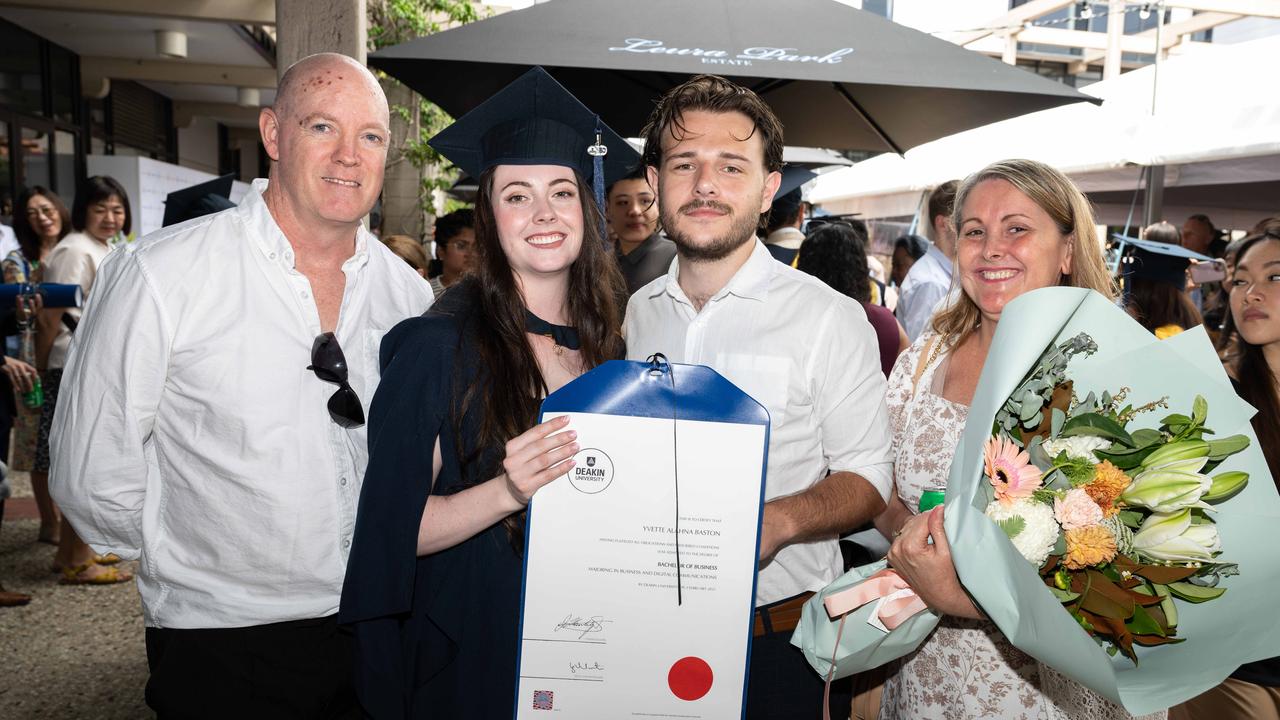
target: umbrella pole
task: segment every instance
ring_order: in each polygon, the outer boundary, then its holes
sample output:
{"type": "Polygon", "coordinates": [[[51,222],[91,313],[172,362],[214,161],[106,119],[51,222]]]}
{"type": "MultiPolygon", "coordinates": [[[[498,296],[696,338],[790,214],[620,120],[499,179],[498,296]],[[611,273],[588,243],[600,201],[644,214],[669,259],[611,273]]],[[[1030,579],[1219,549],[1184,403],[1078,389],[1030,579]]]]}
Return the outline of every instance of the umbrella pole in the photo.
{"type": "MultiPolygon", "coordinates": [[[[1148,226],[1162,220],[1165,165],[1150,166],[1147,182],[1147,190],[1145,208],[1145,225],[1148,226]]],[[[1153,78],[1151,113],[1153,121],[1156,116],[1158,107],[1159,72],[1163,53],[1162,40],[1162,31],[1165,9],[1163,1],[1156,3],[1157,17],[1155,32],[1156,43],[1152,74],[1153,78]]]]}

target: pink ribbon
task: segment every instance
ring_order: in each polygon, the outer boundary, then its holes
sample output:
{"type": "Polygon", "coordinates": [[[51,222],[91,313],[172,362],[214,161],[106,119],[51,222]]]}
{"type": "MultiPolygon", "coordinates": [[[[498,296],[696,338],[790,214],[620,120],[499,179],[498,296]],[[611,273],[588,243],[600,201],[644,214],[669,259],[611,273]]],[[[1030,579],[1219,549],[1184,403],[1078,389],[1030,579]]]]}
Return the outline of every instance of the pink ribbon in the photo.
{"type": "MultiPolygon", "coordinates": [[[[830,686],[834,675],[836,658],[845,623],[849,613],[865,605],[903,590],[910,591],[910,585],[893,569],[883,569],[857,585],[826,597],[823,604],[828,614],[832,619],[839,617],[840,621],[831,660],[831,665],[825,681],[823,714],[824,720],[831,720],[829,709],[830,686]]],[[[876,614],[882,624],[890,630],[895,629],[911,617],[927,608],[925,604],[913,591],[906,595],[884,603],[876,614]]]]}
{"type": "MultiPolygon", "coordinates": [[[[865,605],[903,590],[910,590],[909,584],[893,569],[885,569],[876,573],[857,585],[824,598],[824,605],[829,616],[833,619],[853,611],[865,605]]],[[[927,608],[926,604],[913,592],[908,595],[883,603],[876,615],[883,625],[890,630],[895,629],[911,617],[927,608]]]]}

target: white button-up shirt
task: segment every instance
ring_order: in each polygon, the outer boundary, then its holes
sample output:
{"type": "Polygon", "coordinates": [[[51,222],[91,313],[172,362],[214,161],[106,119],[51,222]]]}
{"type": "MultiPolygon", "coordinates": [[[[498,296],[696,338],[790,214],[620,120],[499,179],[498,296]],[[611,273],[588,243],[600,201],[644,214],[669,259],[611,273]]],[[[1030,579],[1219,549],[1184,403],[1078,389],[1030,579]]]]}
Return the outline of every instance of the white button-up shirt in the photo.
{"type": "Polygon", "coordinates": [[[909,338],[913,342],[927,329],[933,316],[947,298],[952,284],[952,261],[932,243],[926,254],[913,264],[902,284],[896,309],[896,314],[909,338]]]}
{"type": "MultiPolygon", "coordinates": [[[[337,611],[367,454],[366,428],[342,429],[330,419],[325,403],[337,388],[308,370],[312,345],[322,326],[308,279],[295,269],[294,252],[261,198],[267,182],[259,179],[239,207],[166,229],[110,253],[100,267],[65,367],[52,435],[51,491],[84,539],[98,551],[141,560],[139,583],[147,626],[179,628],[226,628],[328,616],[337,611]]],[[[433,300],[429,284],[362,227],[358,229],[354,254],[341,266],[346,279],[336,335],[349,366],[349,381],[367,411],[379,378],[378,355],[381,338],[397,321],[423,313],[433,300]]]]}
{"type": "MultiPolygon", "coordinates": [[[[673,261],[668,273],[640,289],[629,301],[626,316],[628,358],[639,361],[658,351],[672,361],[712,367],[767,408],[771,421],[765,495],[768,500],[805,491],[833,472],[847,471],[863,476],[887,499],[891,486],[891,437],[885,404],[886,382],[880,367],[876,336],[859,302],[834,291],[813,277],[777,262],[758,240],[752,254],[726,286],[697,311],[678,283],[679,259],[673,261]]],[[[758,575],[756,604],[762,605],[825,586],[839,575],[843,563],[836,539],[788,545],[758,575]]]]}

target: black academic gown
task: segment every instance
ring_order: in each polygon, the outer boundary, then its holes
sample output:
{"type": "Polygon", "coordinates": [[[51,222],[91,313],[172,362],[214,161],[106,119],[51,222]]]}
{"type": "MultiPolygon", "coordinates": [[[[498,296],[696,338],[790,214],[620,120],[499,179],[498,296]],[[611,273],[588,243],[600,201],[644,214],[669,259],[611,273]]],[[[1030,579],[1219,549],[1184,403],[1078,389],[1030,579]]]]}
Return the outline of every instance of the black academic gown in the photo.
{"type": "Polygon", "coordinates": [[[448,494],[486,480],[478,466],[493,468],[501,461],[501,449],[489,449],[480,461],[463,468],[460,459],[477,449],[478,417],[468,412],[454,432],[455,401],[477,374],[477,354],[471,330],[476,320],[474,287],[467,281],[443,297],[425,316],[404,321],[388,333],[381,346],[382,379],[371,405],[369,424],[370,459],[362,491],[338,620],[353,627],[357,649],[356,689],[365,712],[372,718],[511,718],[514,707],[522,562],[502,525],[495,525],[454,547],[427,557],[416,557],[416,541],[423,509],[430,496],[448,494]],[[430,488],[433,444],[440,437],[443,464],[434,488],[430,488]]]}

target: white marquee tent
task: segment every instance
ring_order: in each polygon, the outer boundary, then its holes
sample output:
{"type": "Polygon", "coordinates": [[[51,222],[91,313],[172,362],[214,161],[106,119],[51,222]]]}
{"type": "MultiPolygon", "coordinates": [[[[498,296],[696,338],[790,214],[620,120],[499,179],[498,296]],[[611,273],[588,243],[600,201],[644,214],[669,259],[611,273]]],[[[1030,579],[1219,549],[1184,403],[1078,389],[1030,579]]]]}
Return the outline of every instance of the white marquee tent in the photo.
{"type": "MultiPolygon", "coordinates": [[[[865,219],[913,216],[929,189],[944,181],[962,177],[1000,158],[1025,157],[1043,161],[1068,173],[1091,196],[1103,224],[1123,224],[1128,216],[1143,166],[1166,165],[1164,216],[1177,224],[1189,214],[1206,211],[1221,227],[1248,227],[1265,215],[1280,214],[1280,94],[1275,91],[1276,78],[1280,78],[1280,36],[1216,47],[1164,60],[1159,67],[1157,110],[1152,115],[1153,65],[1086,87],[1083,92],[1103,99],[1103,104],[1080,103],[1035,113],[970,130],[914,148],[903,156],[885,154],[819,177],[808,196],[811,202],[832,213],[860,213],[865,219]]],[[[1139,196],[1134,222],[1140,222],[1142,207],[1139,196]]]]}

